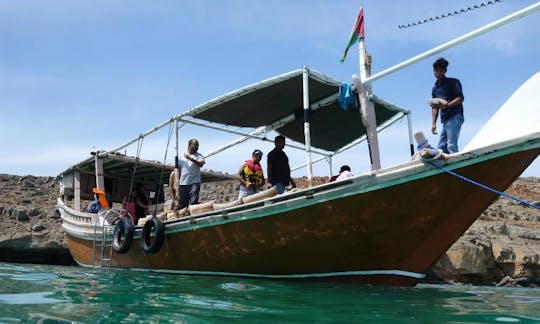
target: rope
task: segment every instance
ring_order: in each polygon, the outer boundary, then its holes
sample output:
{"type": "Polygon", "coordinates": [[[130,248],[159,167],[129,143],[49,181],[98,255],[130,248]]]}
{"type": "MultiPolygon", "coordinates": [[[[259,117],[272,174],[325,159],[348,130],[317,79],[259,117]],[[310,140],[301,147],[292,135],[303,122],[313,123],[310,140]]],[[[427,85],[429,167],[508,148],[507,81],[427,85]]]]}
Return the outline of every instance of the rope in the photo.
{"type": "Polygon", "coordinates": [[[486,186],[468,178],[458,174],[450,170],[440,166],[430,161],[425,161],[429,164],[449,174],[459,178],[465,181],[477,186],[486,190],[503,196],[509,199],[514,200],[526,206],[534,208],[540,210],[540,206],[537,205],[517,197],[496,190],[492,188],[486,186]]]}
{"type": "Polygon", "coordinates": [[[453,16],[478,9],[491,5],[502,2],[502,0],[495,0],[491,1],[483,2],[482,3],[475,5],[471,7],[463,8],[459,10],[455,10],[454,12],[448,12],[447,14],[443,14],[439,16],[431,17],[416,22],[410,23],[406,25],[398,25],[399,30],[400,29],[404,29],[420,25],[426,23],[444,19],[453,16]]]}
{"type": "MultiPolygon", "coordinates": [[[[164,195],[163,188],[163,179],[167,156],[170,140],[172,136],[173,131],[173,127],[170,123],[169,131],[166,148],[164,156],[159,183],[158,189],[156,195],[156,207],[159,202],[162,192],[164,195]]],[[[154,208],[153,217],[156,217],[157,212],[157,208],[158,207],[154,208]]]]}
{"type": "Polygon", "coordinates": [[[137,168],[139,159],[140,153],[142,149],[142,145],[143,143],[144,137],[139,137],[136,156],[135,163],[130,182],[130,187],[128,197],[128,202],[132,201],[131,200],[131,197],[134,185],[134,181],[137,168]]]}

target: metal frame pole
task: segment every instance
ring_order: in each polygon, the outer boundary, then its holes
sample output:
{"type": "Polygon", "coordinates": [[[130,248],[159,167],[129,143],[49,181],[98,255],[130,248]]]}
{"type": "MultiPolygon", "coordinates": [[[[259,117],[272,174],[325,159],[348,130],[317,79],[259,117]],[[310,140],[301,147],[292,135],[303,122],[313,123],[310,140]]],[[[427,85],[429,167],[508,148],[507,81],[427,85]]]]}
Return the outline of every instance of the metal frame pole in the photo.
{"type": "Polygon", "coordinates": [[[412,122],[412,118],[410,112],[407,115],[408,131],[409,135],[410,153],[412,157],[415,153],[415,149],[414,146],[413,137],[412,122]]]}
{"type": "Polygon", "coordinates": [[[307,166],[308,186],[311,187],[312,185],[312,165],[311,152],[310,129],[310,111],[309,88],[309,71],[307,67],[303,67],[302,73],[303,77],[303,98],[304,120],[304,134],[305,142],[306,160],[307,166]]]}

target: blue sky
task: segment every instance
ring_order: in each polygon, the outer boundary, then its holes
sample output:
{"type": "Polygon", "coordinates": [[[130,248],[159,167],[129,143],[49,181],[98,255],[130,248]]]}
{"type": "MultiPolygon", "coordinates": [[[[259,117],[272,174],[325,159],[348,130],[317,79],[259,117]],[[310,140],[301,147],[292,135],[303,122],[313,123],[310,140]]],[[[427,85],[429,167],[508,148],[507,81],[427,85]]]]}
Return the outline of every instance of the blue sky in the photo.
{"type": "MultiPolygon", "coordinates": [[[[327,74],[338,80],[349,82],[358,69],[358,54],[354,46],[344,64],[338,62],[361,4],[358,0],[326,1],[322,0],[214,1],[154,1],[0,0],[0,173],[26,175],[55,176],[69,166],[87,157],[92,148],[105,149],[115,148],[174,115],[220,95],[252,83],[305,66],[327,74]]],[[[465,122],[459,144],[462,148],[490,117],[522,83],[540,69],[538,33],[540,29],[540,11],[418,63],[373,83],[374,94],[413,111],[413,131],[422,130],[434,145],[438,138],[430,134],[430,111],[425,102],[429,97],[434,80],[431,64],[439,56],[445,56],[450,62],[447,75],[462,80],[465,97],[465,122]]],[[[481,3],[481,0],[434,1],[364,0],[367,49],[373,57],[373,74],[536,2],[532,1],[506,1],[443,20],[401,30],[397,26],[481,3]]],[[[380,136],[382,166],[395,165],[408,160],[407,122],[403,121],[380,136]]],[[[224,157],[209,157],[206,168],[234,173],[255,147],[267,153],[271,148],[270,144],[249,141],[242,147],[224,152],[224,157]]],[[[203,154],[232,139],[212,132],[196,130],[186,126],[180,130],[180,147],[183,151],[188,138],[197,137],[203,154]]],[[[358,173],[369,170],[366,146],[362,144],[332,162],[334,170],[347,163],[358,173]]],[[[165,151],[166,135],[165,131],[144,142],[143,156],[162,161],[165,151]]],[[[286,149],[294,166],[304,161],[304,153],[286,149]]],[[[536,161],[523,175],[540,177],[540,161],[536,161]]],[[[328,164],[320,163],[313,169],[317,175],[328,175],[328,164]]],[[[303,176],[306,172],[298,171],[293,176],[303,176]]]]}

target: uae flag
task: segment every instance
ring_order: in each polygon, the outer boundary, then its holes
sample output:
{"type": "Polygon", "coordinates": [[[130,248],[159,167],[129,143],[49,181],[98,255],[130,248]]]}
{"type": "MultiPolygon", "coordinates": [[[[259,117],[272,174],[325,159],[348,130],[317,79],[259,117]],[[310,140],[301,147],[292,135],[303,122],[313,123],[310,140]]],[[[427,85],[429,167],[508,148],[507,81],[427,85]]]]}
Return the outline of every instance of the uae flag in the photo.
{"type": "Polygon", "coordinates": [[[363,8],[361,7],[352,30],[347,46],[340,60],[341,63],[343,63],[347,55],[347,53],[350,47],[356,43],[360,38],[364,38],[365,34],[364,33],[364,19],[363,8]]]}

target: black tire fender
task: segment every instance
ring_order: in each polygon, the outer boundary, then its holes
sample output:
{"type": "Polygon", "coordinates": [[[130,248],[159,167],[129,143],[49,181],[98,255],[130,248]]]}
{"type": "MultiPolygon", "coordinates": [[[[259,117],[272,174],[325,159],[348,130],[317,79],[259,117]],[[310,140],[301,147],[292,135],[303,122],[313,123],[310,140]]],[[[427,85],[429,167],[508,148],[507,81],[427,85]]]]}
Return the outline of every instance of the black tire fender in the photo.
{"type": "Polygon", "coordinates": [[[134,232],[134,225],[130,218],[123,217],[119,219],[119,220],[115,227],[114,231],[113,240],[113,250],[118,253],[125,253],[128,251],[132,244],[134,232]]]}
{"type": "Polygon", "coordinates": [[[144,225],[141,236],[141,245],[144,251],[148,253],[155,253],[159,251],[163,243],[165,234],[165,226],[157,217],[153,217],[153,218],[147,221],[144,225]],[[152,241],[152,231],[154,228],[154,236],[152,241]]]}

